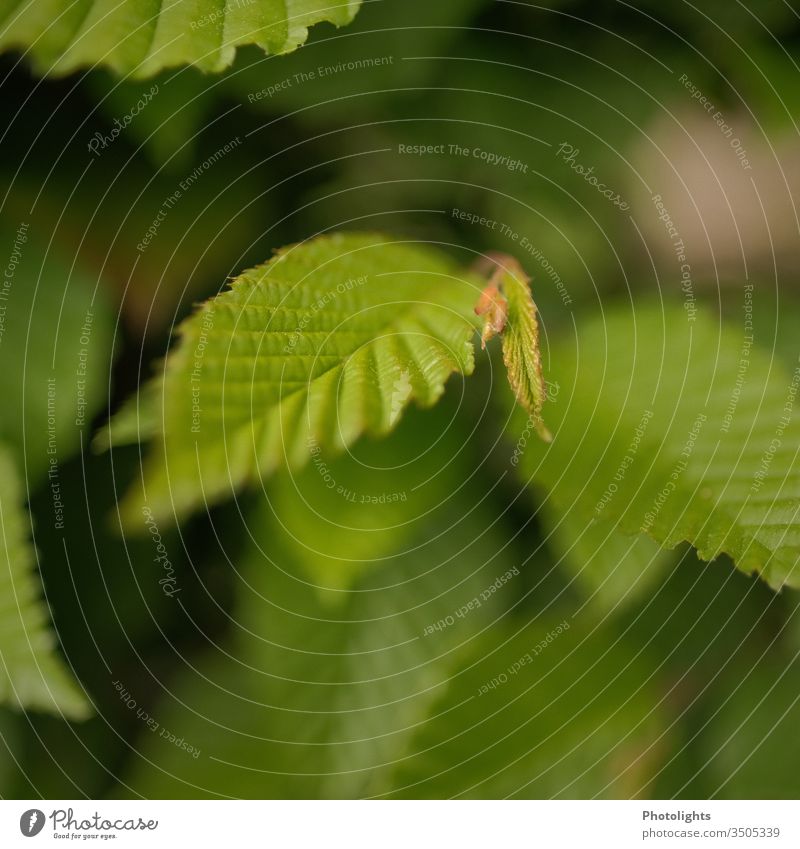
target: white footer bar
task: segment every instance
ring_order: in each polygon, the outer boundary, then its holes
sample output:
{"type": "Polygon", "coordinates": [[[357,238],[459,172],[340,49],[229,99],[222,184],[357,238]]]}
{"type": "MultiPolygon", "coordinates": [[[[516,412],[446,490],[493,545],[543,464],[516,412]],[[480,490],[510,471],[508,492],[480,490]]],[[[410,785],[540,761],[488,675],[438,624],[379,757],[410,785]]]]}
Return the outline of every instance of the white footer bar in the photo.
{"type": "Polygon", "coordinates": [[[290,847],[330,849],[484,849],[574,847],[590,849],[625,849],[629,847],[775,847],[800,847],[800,803],[782,801],[644,802],[612,801],[97,801],[0,801],[0,847],[79,844],[157,847],[290,847]]]}

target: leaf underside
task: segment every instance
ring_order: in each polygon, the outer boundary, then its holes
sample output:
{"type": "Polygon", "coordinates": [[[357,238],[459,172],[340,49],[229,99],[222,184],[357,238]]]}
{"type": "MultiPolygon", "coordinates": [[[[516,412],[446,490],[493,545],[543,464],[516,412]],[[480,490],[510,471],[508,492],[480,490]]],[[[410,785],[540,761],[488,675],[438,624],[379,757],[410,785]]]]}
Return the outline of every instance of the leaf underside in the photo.
{"type": "Polygon", "coordinates": [[[63,662],[55,652],[55,639],[48,627],[49,615],[34,568],[34,552],[25,532],[26,519],[22,504],[22,496],[15,469],[5,449],[0,447],[0,598],[2,605],[0,616],[0,702],[20,708],[49,711],[72,718],[82,718],[88,715],[88,706],[63,662]]]}
{"type": "MultiPolygon", "coordinates": [[[[526,479],[543,484],[558,511],[568,510],[584,522],[607,520],[629,535],[643,531],[668,548],[688,540],[706,561],[727,553],[744,573],[756,572],[773,587],[800,586],[800,424],[796,407],[800,367],[791,375],[778,363],[748,344],[748,337],[700,312],[693,324],[682,310],[643,305],[633,312],[613,311],[578,328],[577,338],[554,348],[552,377],[563,387],[557,403],[547,409],[556,436],[551,446],[529,445],[520,466],[526,479]]],[[[525,427],[518,415],[515,428],[525,427]]]]}
{"type": "Polygon", "coordinates": [[[344,234],[322,237],[280,251],[272,261],[238,276],[230,289],[200,307],[179,329],[179,341],[168,357],[162,374],[112,421],[107,437],[110,445],[156,436],[144,469],[143,489],[135,486],[124,504],[125,519],[132,520],[146,503],[155,515],[168,518],[230,495],[284,466],[297,470],[322,451],[329,457],[344,450],[363,434],[380,435],[390,432],[411,400],[424,407],[437,402],[451,373],[471,374],[474,366],[472,305],[480,282],[459,272],[437,250],[391,241],[373,234],[344,234]]]}
{"type": "Polygon", "coordinates": [[[42,74],[65,74],[82,67],[104,65],[121,74],[147,77],[165,68],[188,64],[208,72],[218,72],[231,64],[238,46],[254,43],[270,54],[287,53],[306,41],[309,27],[325,20],[338,26],[351,22],[362,0],[0,0],[0,49],[22,49],[42,74]]]}

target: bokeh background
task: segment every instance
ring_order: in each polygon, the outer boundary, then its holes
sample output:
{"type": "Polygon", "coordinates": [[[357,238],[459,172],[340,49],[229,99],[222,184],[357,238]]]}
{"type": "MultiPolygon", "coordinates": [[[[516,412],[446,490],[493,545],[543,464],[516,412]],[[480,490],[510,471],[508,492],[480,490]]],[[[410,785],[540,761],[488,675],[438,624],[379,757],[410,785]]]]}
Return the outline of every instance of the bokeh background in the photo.
{"type": "MultiPolygon", "coordinates": [[[[11,447],[58,647],[92,707],[80,722],[44,712],[0,708],[0,795],[16,797],[789,797],[800,794],[799,594],[742,574],[725,557],[703,564],[688,545],[662,551],[651,539],[593,534],[510,463],[525,424],[509,415],[508,391],[497,353],[482,354],[474,377],[454,380],[433,410],[410,409],[389,439],[360,442],[351,456],[329,459],[330,474],[354,500],[330,492],[314,465],[160,532],[180,594],[166,595],[151,535],[121,533],[113,508],[142,461],[136,445],[98,454],[91,436],[167,355],[175,325],[243,269],[266,260],[274,248],[334,230],[376,230],[433,243],[461,260],[488,250],[513,253],[531,274],[544,337],[546,377],[558,372],[551,352],[574,339],[577,323],[638,311],[702,311],[742,332],[743,305],[750,297],[757,345],[770,360],[794,370],[798,355],[800,15],[788,0],[618,1],[366,0],[353,25],[340,29],[324,24],[292,55],[273,57],[241,48],[232,68],[214,77],[186,67],[134,82],[100,69],[42,80],[13,52],[0,59],[3,110],[0,219],[4,260],[25,224],[25,239],[0,348],[1,438],[11,447]],[[55,419],[64,527],[54,520],[48,448],[47,381],[60,386],[55,419]],[[188,186],[140,249],[166,200],[187,180],[188,186]],[[464,615],[457,613],[477,595],[484,602],[464,615]],[[86,422],[75,425],[78,396],[86,422]]],[[[556,407],[571,387],[553,383],[549,403],[556,407]]]]}

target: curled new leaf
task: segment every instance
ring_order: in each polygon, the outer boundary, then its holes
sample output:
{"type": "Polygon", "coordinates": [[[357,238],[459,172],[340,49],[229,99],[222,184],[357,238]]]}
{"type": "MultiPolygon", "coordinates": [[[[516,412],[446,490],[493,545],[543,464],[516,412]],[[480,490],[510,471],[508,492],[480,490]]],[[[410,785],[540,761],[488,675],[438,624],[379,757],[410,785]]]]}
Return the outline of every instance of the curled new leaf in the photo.
{"type": "Polygon", "coordinates": [[[531,295],[528,278],[517,261],[507,255],[495,255],[496,268],[489,283],[483,291],[475,308],[476,314],[485,316],[482,337],[483,345],[497,333],[502,333],[503,358],[508,372],[509,382],[519,403],[528,413],[540,437],[548,443],[553,439],[542,418],[542,408],[547,395],[542,371],[536,306],[531,295]]]}
{"type": "Polygon", "coordinates": [[[502,296],[496,283],[491,282],[482,292],[475,309],[476,316],[484,316],[484,324],[481,336],[482,349],[486,348],[486,342],[505,329],[507,318],[508,304],[504,297],[502,296]]]}

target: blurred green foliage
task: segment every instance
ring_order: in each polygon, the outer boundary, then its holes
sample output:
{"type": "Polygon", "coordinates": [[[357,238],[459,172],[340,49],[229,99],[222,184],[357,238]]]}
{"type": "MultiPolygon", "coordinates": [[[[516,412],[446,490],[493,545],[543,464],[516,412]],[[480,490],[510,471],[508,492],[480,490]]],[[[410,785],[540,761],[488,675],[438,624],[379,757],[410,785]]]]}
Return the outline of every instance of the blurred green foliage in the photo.
{"type": "MultiPolygon", "coordinates": [[[[780,396],[798,363],[795,186],[800,25],[789,3],[664,3],[380,0],[364,4],[353,24],[338,30],[324,24],[287,57],[241,48],[233,65],[217,77],[187,67],[141,81],[120,79],[101,69],[41,81],[13,54],[2,57],[6,125],[1,142],[3,268],[11,256],[20,222],[28,224],[0,346],[1,433],[28,502],[32,537],[58,646],[96,712],[87,722],[0,708],[0,794],[6,797],[142,796],[361,797],[361,796],[798,797],[795,732],[800,694],[798,591],[776,591],[733,568],[725,555],[706,565],[686,546],[667,552],[647,537],[627,537],[606,517],[592,524],[579,507],[591,458],[602,457],[609,480],[629,442],[615,427],[619,416],[635,424],[651,400],[626,395],[632,374],[640,387],[655,375],[638,359],[634,328],[644,315],[648,357],[667,346],[698,362],[695,397],[709,388],[719,343],[743,337],[743,284],[753,282],[758,366],[747,387],[747,410],[758,410],[765,385],[780,396]],[[169,598],[153,536],[120,535],[116,501],[140,477],[140,447],[97,454],[87,448],[93,436],[171,349],[171,327],[274,248],[334,229],[381,230],[437,243],[462,262],[486,250],[514,254],[533,277],[533,293],[541,312],[546,376],[560,385],[544,408],[548,425],[568,421],[584,453],[564,443],[540,465],[543,449],[530,440],[522,447],[524,475],[511,462],[525,417],[511,414],[506,376],[496,355],[482,355],[468,385],[453,380],[433,411],[411,411],[386,441],[362,440],[329,471],[347,492],[407,494],[367,510],[323,486],[314,466],[171,527],[158,528],[178,593],[169,598]],[[697,349],[651,316],[681,316],[687,295],[673,240],[653,205],[653,194],[675,198],[666,205],[679,234],[692,245],[691,303],[697,303],[711,328],[697,349]],[[55,378],[59,482],[69,507],[63,531],[54,528],[47,468],[47,380],[55,378]],[[752,174],[681,78],[688,80],[748,140],[752,174]],[[762,231],[738,233],[738,216],[787,205],[762,231]],[[727,191],[715,215],[698,216],[696,207],[742,176],[746,190],[727,191]],[[629,208],[612,204],[574,165],[590,168],[629,208]],[[77,425],[78,371],[86,347],[85,421],[77,425]],[[158,94],[112,137],[119,122],[155,84],[158,94]],[[456,614],[491,586],[499,586],[463,617],[456,614]],[[491,164],[474,150],[505,157],[516,167],[491,164]],[[420,155],[400,151],[427,144],[446,151],[420,155]],[[605,369],[616,368],[614,392],[601,382],[605,369]],[[82,344],[82,327],[93,312],[91,340],[82,344]],[[233,138],[243,142],[206,165],[233,138]]],[[[683,369],[664,368],[661,403],[686,398],[683,369]]],[[[797,454],[792,428],[783,447],[782,474],[797,454]]],[[[798,562],[795,538],[782,539],[784,564],[798,562]]],[[[798,488],[784,491],[795,536],[798,488]]]]}

